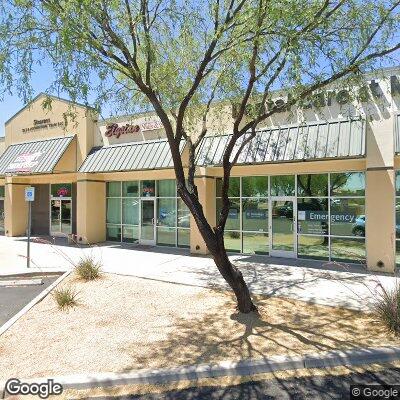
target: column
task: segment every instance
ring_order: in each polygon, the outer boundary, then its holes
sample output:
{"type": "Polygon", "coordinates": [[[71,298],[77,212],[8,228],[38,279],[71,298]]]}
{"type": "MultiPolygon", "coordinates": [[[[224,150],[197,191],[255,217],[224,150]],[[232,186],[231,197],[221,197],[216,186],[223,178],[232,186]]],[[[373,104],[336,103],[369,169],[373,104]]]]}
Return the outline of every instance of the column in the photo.
{"type": "Polygon", "coordinates": [[[378,121],[367,122],[367,149],[366,172],[366,240],[367,268],[372,271],[389,272],[394,272],[395,266],[395,188],[394,165],[394,145],[393,122],[393,118],[383,119],[383,118],[378,121]]]}
{"type": "Polygon", "coordinates": [[[25,236],[27,232],[28,208],[27,202],[25,200],[25,187],[31,186],[28,184],[16,183],[11,177],[7,177],[5,181],[5,202],[4,206],[5,210],[5,235],[10,237],[21,236],[25,236]]]}
{"type": "MultiPolygon", "coordinates": [[[[216,195],[215,178],[204,174],[195,178],[195,183],[198,189],[199,199],[203,207],[204,213],[211,227],[214,227],[216,222],[216,195]]],[[[199,231],[193,216],[191,216],[190,221],[191,232],[190,233],[190,252],[194,254],[208,254],[209,252],[203,239],[199,231]]]]}
{"type": "Polygon", "coordinates": [[[94,177],[87,174],[79,174],[77,181],[77,198],[76,202],[77,212],[77,239],[78,243],[91,244],[106,241],[106,186],[105,182],[95,179],[94,177]]]}

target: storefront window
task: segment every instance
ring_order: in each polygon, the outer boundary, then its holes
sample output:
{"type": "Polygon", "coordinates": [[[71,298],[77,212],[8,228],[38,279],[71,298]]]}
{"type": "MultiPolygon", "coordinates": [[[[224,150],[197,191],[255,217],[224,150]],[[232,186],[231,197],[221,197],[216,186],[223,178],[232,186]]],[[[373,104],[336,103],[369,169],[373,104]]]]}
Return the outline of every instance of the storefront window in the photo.
{"type": "Polygon", "coordinates": [[[330,174],[330,180],[331,196],[365,196],[365,174],[362,172],[348,172],[344,173],[334,173],[330,174]]]}
{"type": "Polygon", "coordinates": [[[154,197],[155,195],[155,181],[153,180],[144,180],[146,181],[141,181],[141,196],[144,197],[154,197]]]}
{"type": "Polygon", "coordinates": [[[356,236],[365,237],[365,199],[343,198],[338,198],[336,199],[331,199],[331,231],[332,235],[345,236],[356,236]]]}
{"type": "Polygon", "coordinates": [[[172,199],[158,199],[157,204],[157,225],[162,226],[176,227],[176,198],[172,199]]]}
{"type": "Polygon", "coordinates": [[[121,199],[119,198],[111,198],[107,199],[107,211],[106,222],[109,224],[121,224],[121,199]]]}
{"type": "Polygon", "coordinates": [[[137,181],[128,181],[122,183],[122,196],[125,197],[138,197],[139,195],[139,182],[137,181]]]}
{"type": "Polygon", "coordinates": [[[329,240],[328,236],[320,236],[302,235],[298,235],[298,258],[318,259],[325,260],[329,259],[329,240]]]}
{"type": "Polygon", "coordinates": [[[242,210],[243,216],[242,227],[243,231],[249,231],[268,232],[268,199],[242,199],[242,210]]]}
{"type": "Polygon", "coordinates": [[[5,188],[4,186],[0,186],[0,198],[4,198],[5,196],[5,188]]]}
{"type": "MultiPolygon", "coordinates": [[[[139,225],[139,199],[124,198],[122,201],[122,214],[123,212],[122,219],[122,224],[127,225],[139,225]]],[[[115,199],[108,199],[111,200],[117,200],[115,199]]]]}
{"type": "MultiPolygon", "coordinates": [[[[228,216],[225,227],[226,230],[239,230],[240,228],[240,206],[239,199],[230,199],[231,202],[229,210],[228,216]]],[[[218,199],[216,200],[217,212],[217,218],[219,218],[222,208],[222,199],[218,199]]]]}
{"type": "Polygon", "coordinates": [[[66,183],[68,184],[52,184],[51,187],[51,196],[54,197],[71,197],[72,195],[72,184],[66,183]]]}
{"type": "MultiPolygon", "coordinates": [[[[236,177],[232,177],[234,178],[230,178],[229,182],[228,197],[240,197],[240,178],[236,177]]],[[[218,178],[216,182],[216,196],[221,198],[222,194],[222,179],[218,178]]]]}
{"type": "Polygon", "coordinates": [[[271,196],[294,196],[295,194],[295,176],[293,175],[288,175],[284,176],[272,176],[271,179],[271,196]]]}
{"type": "Polygon", "coordinates": [[[157,181],[157,191],[158,189],[157,196],[160,197],[176,197],[176,187],[175,180],[159,180],[161,181],[157,181]]]}
{"type": "Polygon", "coordinates": [[[259,176],[255,177],[242,177],[242,197],[268,197],[268,177],[264,176],[259,176]]]}
{"type": "Polygon", "coordinates": [[[121,197],[121,182],[107,182],[106,187],[106,193],[107,197],[121,197]]]}
{"type": "Polygon", "coordinates": [[[225,247],[227,251],[234,252],[240,252],[242,251],[241,240],[241,235],[240,231],[225,231],[224,238],[225,247]]]}
{"type": "Polygon", "coordinates": [[[299,197],[324,197],[328,196],[328,174],[309,174],[305,175],[297,175],[297,192],[299,197]]]}
{"type": "Polygon", "coordinates": [[[365,240],[363,239],[342,238],[332,237],[331,240],[331,256],[332,260],[343,261],[365,261],[365,240]]]}
{"type": "Polygon", "coordinates": [[[111,225],[107,225],[106,232],[106,239],[110,241],[121,241],[121,227],[119,226],[111,225]]]}
{"type": "Polygon", "coordinates": [[[123,229],[122,241],[128,243],[133,243],[138,241],[139,239],[139,227],[137,226],[124,226],[123,229]]]}
{"type": "Polygon", "coordinates": [[[190,212],[186,205],[183,201],[182,199],[178,198],[178,217],[177,224],[178,222],[178,227],[189,228],[190,226],[190,212]]]}
{"type": "Polygon", "coordinates": [[[325,235],[329,234],[329,226],[328,203],[328,199],[320,198],[299,198],[297,203],[298,213],[298,234],[325,235]]]}
{"type": "Polygon", "coordinates": [[[269,250],[269,238],[268,233],[257,233],[243,232],[243,253],[248,254],[268,254],[269,250]]]}
{"type": "Polygon", "coordinates": [[[181,247],[190,247],[190,230],[188,229],[178,229],[178,246],[181,247]]]}
{"type": "Polygon", "coordinates": [[[174,228],[162,227],[158,227],[157,230],[157,244],[160,245],[175,246],[176,240],[175,233],[176,235],[176,229],[174,228]]]}

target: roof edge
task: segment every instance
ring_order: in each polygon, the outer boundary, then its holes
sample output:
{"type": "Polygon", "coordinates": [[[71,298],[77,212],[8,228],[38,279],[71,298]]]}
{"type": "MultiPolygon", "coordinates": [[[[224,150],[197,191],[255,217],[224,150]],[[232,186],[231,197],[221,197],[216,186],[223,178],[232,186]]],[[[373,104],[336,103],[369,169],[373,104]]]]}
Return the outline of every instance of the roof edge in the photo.
{"type": "Polygon", "coordinates": [[[59,101],[79,107],[79,108],[90,109],[96,111],[94,107],[89,106],[76,102],[53,95],[45,93],[46,92],[41,92],[26,104],[18,111],[7,120],[5,121],[4,125],[6,125],[10,122],[23,111],[27,108],[29,107],[42,96],[47,97],[49,97],[55,100],[59,101]]]}

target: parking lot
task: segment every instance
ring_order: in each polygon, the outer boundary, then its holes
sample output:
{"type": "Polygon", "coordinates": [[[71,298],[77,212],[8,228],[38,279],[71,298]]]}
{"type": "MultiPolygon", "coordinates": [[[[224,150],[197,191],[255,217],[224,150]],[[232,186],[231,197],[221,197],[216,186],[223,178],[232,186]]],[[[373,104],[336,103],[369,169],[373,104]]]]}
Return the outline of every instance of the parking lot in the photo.
{"type": "MultiPolygon", "coordinates": [[[[53,275],[51,276],[35,276],[34,279],[42,278],[44,284],[38,285],[11,286],[1,287],[0,285],[0,327],[5,323],[46,288],[50,285],[57,279],[59,275],[53,275]]],[[[6,281],[22,279],[26,280],[27,278],[11,278],[1,277],[0,281],[6,281]]]]}

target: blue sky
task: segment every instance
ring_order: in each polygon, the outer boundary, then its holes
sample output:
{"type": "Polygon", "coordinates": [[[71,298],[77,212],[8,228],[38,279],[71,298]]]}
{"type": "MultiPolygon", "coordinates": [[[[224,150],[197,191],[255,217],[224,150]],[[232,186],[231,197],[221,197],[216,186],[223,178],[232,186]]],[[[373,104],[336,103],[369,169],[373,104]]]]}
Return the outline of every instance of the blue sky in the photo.
{"type": "MultiPolygon", "coordinates": [[[[3,102],[0,99],[0,136],[4,136],[4,123],[22,108],[24,107],[24,103],[15,92],[12,94],[5,93],[3,102]]],[[[37,66],[37,70],[32,77],[31,82],[34,92],[33,98],[40,93],[45,91],[52,85],[54,74],[50,65],[42,64],[41,66],[37,66]]],[[[107,105],[103,105],[102,113],[101,117],[106,117],[110,115],[111,106],[107,105]]],[[[61,93],[56,93],[52,92],[51,94],[64,98],[68,98],[68,95],[61,93]]]]}

